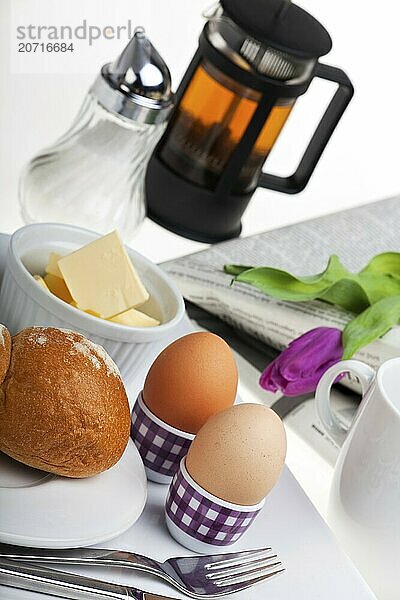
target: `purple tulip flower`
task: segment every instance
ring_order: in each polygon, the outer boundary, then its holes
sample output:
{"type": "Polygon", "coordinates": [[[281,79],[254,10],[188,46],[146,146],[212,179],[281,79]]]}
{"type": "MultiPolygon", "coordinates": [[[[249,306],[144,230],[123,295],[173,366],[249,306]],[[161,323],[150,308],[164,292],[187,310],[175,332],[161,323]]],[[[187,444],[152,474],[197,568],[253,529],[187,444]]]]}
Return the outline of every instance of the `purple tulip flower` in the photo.
{"type": "Polygon", "coordinates": [[[287,348],[268,366],[261,376],[260,385],[266,390],[273,392],[280,390],[287,396],[296,396],[315,391],[320,379],[327,369],[342,358],[343,350],[341,340],[341,331],[335,328],[323,327],[318,327],[304,334],[291,342],[287,348]]]}

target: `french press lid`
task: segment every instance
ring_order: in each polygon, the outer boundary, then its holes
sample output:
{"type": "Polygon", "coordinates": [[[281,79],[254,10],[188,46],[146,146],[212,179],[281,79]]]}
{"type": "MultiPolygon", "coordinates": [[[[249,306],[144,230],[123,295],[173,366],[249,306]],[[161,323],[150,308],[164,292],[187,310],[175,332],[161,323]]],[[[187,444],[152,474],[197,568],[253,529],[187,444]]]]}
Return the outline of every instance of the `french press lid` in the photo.
{"type": "Polygon", "coordinates": [[[165,121],[171,112],[173,105],[173,94],[171,90],[171,78],[169,70],[166,64],[146,35],[143,27],[137,27],[131,40],[118,58],[112,63],[104,65],[91,90],[99,102],[108,110],[127,119],[143,123],[156,124],[165,121]]]}
{"type": "Polygon", "coordinates": [[[326,54],[331,50],[332,40],[326,29],[315,18],[300,7],[288,0],[221,0],[221,5],[225,13],[240,27],[263,44],[271,46],[283,52],[306,59],[317,58],[326,54]]]}

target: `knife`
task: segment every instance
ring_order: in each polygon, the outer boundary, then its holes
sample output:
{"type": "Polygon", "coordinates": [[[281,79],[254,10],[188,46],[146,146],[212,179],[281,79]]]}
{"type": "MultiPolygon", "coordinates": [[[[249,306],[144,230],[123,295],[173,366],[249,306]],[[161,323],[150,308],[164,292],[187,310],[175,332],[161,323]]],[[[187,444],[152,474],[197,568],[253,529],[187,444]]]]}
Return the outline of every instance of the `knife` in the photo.
{"type": "Polygon", "coordinates": [[[107,582],[61,571],[53,570],[25,563],[23,564],[11,560],[0,558],[0,585],[36,592],[73,600],[158,600],[174,600],[170,598],[149,593],[127,586],[107,582]]]}

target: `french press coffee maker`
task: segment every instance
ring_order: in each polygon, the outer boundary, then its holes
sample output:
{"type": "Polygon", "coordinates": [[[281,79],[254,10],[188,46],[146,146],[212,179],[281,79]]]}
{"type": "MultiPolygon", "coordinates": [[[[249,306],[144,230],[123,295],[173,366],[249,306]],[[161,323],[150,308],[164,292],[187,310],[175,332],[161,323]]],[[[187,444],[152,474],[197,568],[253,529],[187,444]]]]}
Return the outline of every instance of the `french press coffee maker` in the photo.
{"type": "Polygon", "coordinates": [[[215,242],[238,236],[241,231],[241,218],[257,186],[292,194],[297,193],[305,188],[321,155],[353,94],[352,84],[343,70],[319,63],[318,59],[330,51],[332,44],[330,36],[323,26],[304,10],[287,0],[222,0],[207,13],[208,20],[200,37],[199,47],[177,91],[177,103],[169,123],[149,163],[146,179],[147,212],[151,219],[176,233],[198,241],[215,242]],[[315,77],[336,82],[338,87],[309,144],[295,173],[287,178],[262,172],[263,165],[291,112],[297,98],[305,93],[315,77]]]}

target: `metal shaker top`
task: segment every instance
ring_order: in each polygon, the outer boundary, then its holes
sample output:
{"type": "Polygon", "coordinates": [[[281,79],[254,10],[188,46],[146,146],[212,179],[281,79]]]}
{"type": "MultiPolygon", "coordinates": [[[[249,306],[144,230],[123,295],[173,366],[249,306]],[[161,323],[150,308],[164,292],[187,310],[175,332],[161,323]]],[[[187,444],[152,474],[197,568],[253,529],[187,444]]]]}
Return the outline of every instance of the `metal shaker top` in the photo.
{"type": "Polygon", "coordinates": [[[137,27],[131,40],[116,61],[105,65],[92,87],[91,92],[107,110],[121,116],[141,123],[154,124],[163,122],[168,118],[173,106],[173,94],[171,90],[171,77],[167,65],[147,37],[143,27],[137,27]]]}

